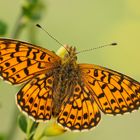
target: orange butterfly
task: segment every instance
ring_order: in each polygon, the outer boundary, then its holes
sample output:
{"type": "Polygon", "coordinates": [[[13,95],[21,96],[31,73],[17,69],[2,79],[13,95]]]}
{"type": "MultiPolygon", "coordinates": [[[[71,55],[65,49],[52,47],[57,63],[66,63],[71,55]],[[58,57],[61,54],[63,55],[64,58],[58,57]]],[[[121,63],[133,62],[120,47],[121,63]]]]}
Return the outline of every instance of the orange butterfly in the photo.
{"type": "Polygon", "coordinates": [[[31,44],[15,40],[7,39],[0,39],[0,74],[3,79],[13,84],[19,84],[24,82],[28,82],[23,87],[18,93],[16,97],[18,108],[19,106],[20,110],[27,114],[36,121],[45,121],[50,120],[52,116],[57,118],[57,123],[69,130],[88,130],[94,127],[100,122],[101,116],[99,109],[106,114],[123,114],[126,112],[130,112],[136,109],[140,106],[140,83],[131,78],[127,76],[112,70],[99,66],[92,64],[77,64],[76,59],[76,49],[73,47],[67,47],[68,53],[62,58],[50,51],[31,44]]]}

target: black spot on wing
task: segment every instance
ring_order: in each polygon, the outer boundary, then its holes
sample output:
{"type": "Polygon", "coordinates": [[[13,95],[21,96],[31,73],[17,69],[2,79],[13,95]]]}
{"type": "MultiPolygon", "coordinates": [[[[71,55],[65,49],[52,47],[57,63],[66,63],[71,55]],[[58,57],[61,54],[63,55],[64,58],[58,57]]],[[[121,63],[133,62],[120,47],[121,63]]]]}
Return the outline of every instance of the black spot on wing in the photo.
{"type": "Polygon", "coordinates": [[[42,60],[45,58],[46,54],[47,53],[43,52],[40,57],[41,61],[42,60]]]}
{"type": "Polygon", "coordinates": [[[15,49],[16,51],[17,52],[18,52],[21,44],[19,43],[21,42],[17,42],[16,45],[15,49]]]}
{"type": "Polygon", "coordinates": [[[27,75],[29,75],[29,71],[28,68],[24,68],[24,73],[27,75]]]}

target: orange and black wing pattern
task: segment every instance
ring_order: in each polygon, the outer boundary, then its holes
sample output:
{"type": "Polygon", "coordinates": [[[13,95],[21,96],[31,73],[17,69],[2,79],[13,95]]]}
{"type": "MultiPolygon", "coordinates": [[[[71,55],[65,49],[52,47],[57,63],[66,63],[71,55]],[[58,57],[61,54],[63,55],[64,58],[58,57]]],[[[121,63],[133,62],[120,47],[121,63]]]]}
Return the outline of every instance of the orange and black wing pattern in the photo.
{"type": "Polygon", "coordinates": [[[140,104],[140,83],[131,78],[127,76],[112,70],[102,67],[96,65],[84,64],[79,64],[79,66],[81,73],[81,77],[84,82],[86,86],[92,93],[92,95],[99,107],[105,114],[112,114],[114,115],[118,114],[122,114],[126,112],[131,112],[134,110],[139,108],[140,104]]]}
{"type": "Polygon", "coordinates": [[[30,79],[34,76],[38,74],[42,73],[45,71],[56,67],[60,60],[60,57],[56,55],[52,52],[46,49],[41,48],[37,46],[27,43],[15,40],[8,39],[4,39],[0,38],[0,75],[4,80],[8,81],[13,84],[19,84],[25,82],[25,81],[30,79]]]}
{"type": "Polygon", "coordinates": [[[89,90],[83,85],[81,85],[81,82],[76,82],[72,81],[69,87],[68,94],[65,98],[60,109],[60,112],[57,119],[57,122],[66,129],[73,131],[80,131],[89,130],[94,127],[98,124],[101,118],[101,116],[98,107],[91,94],[89,90]]]}
{"type": "Polygon", "coordinates": [[[18,93],[16,97],[17,103],[18,106],[20,110],[36,121],[46,121],[51,119],[52,113],[53,94],[52,96],[53,89],[54,77],[53,75],[43,74],[39,74],[41,75],[37,76],[27,83],[18,93]]]}

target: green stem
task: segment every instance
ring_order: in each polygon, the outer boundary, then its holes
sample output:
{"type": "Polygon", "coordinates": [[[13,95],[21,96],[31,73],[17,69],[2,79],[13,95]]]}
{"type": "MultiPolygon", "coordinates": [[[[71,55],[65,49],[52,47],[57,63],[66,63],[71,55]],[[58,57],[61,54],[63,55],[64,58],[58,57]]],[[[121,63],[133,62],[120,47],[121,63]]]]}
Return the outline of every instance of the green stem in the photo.
{"type": "Polygon", "coordinates": [[[32,140],[31,134],[30,134],[33,123],[33,121],[32,120],[28,118],[28,122],[26,134],[26,140],[32,140]]]}
{"type": "Polygon", "coordinates": [[[41,140],[41,139],[43,136],[44,131],[46,128],[47,124],[43,123],[39,123],[39,124],[35,132],[34,136],[34,140],[41,140]]]}
{"type": "Polygon", "coordinates": [[[23,14],[21,14],[17,20],[15,24],[16,25],[14,29],[13,34],[10,36],[13,38],[18,38],[21,33],[22,30],[26,25],[25,19],[23,14]]]}
{"type": "Polygon", "coordinates": [[[29,41],[33,43],[34,44],[38,43],[36,41],[36,35],[35,28],[36,30],[35,25],[36,24],[30,23],[28,31],[28,35],[29,41]]]}

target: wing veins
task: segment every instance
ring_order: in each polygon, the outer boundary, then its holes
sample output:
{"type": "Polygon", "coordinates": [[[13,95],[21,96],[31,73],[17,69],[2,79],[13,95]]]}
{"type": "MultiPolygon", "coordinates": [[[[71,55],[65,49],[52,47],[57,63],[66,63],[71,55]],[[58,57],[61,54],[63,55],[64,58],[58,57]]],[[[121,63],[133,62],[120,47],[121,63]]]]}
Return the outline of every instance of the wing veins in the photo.
{"type": "MultiPolygon", "coordinates": [[[[88,114],[88,124],[90,122],[89,118],[90,114],[89,113],[89,109],[87,103],[87,101],[85,101],[86,106],[88,114]]],[[[86,92],[85,91],[85,93],[86,93],[86,92]]],[[[83,94],[83,96],[84,96],[84,95],[83,94]]]]}
{"type": "MultiPolygon", "coordinates": [[[[105,93],[101,87],[100,83],[98,82],[100,81],[97,81],[100,86],[100,87],[106,98],[112,111],[113,113],[113,109],[108,98],[107,97],[105,93]]],[[[97,96],[97,98],[98,98],[98,97],[97,96]]]]}
{"type": "MultiPolygon", "coordinates": [[[[44,51],[40,50],[45,48],[40,48],[42,49],[35,47],[37,48],[33,47],[29,46],[31,47],[25,46],[24,46],[20,48],[24,48],[28,49],[28,50],[20,51],[15,51],[8,53],[5,54],[9,54],[19,52],[28,52],[29,49],[30,48],[35,49],[33,50],[37,50],[43,53],[43,52],[52,57],[54,58],[56,58],[45,51],[46,49],[44,51]]],[[[8,49],[11,48],[9,49],[14,48],[15,49],[17,47],[8,47],[8,49]]],[[[1,49],[0,50],[5,50],[5,48],[1,49]]],[[[36,53],[38,52],[33,52],[36,53]]],[[[1,56],[3,56],[2,54],[1,56]]],[[[1,44],[0,43],[0,45],[1,45],[1,44]]],[[[47,51],[48,51],[48,50],[47,49],[47,51]]],[[[50,50],[50,52],[51,52],[51,51],[50,50]]]]}
{"type": "MultiPolygon", "coordinates": [[[[7,59],[4,61],[0,63],[1,65],[3,62],[7,62],[6,61],[11,59],[14,58],[18,57],[23,58],[21,57],[25,58],[36,61],[36,62],[47,63],[45,64],[50,63],[45,61],[40,61],[29,57],[27,56],[15,56],[13,57],[12,57],[8,59],[7,59]]],[[[50,57],[52,57],[51,54],[50,57]]],[[[10,52],[9,54],[11,54],[10,52]]],[[[6,53],[6,55],[7,55],[7,54],[6,53]]],[[[2,55],[1,54],[1,56],[2,56],[2,55]]],[[[4,55],[3,54],[3,56],[4,56],[4,55]]],[[[54,58],[54,57],[53,56],[53,58],[54,58]]]]}
{"type": "MultiPolygon", "coordinates": [[[[130,85],[128,85],[122,81],[123,83],[124,84],[130,88],[130,89],[133,93],[134,95],[135,93],[135,97],[139,100],[140,100],[137,96],[134,90],[130,87],[128,86],[130,85]]],[[[135,102],[131,99],[131,97],[125,88],[124,88],[120,85],[123,89],[124,91],[125,89],[125,91],[130,98],[133,103],[135,102]]],[[[114,78],[113,80],[115,80],[117,82],[114,78]]],[[[116,78],[117,78],[117,77],[116,76],[116,78]]],[[[120,93],[121,93],[121,92],[120,91],[120,93]]]]}

